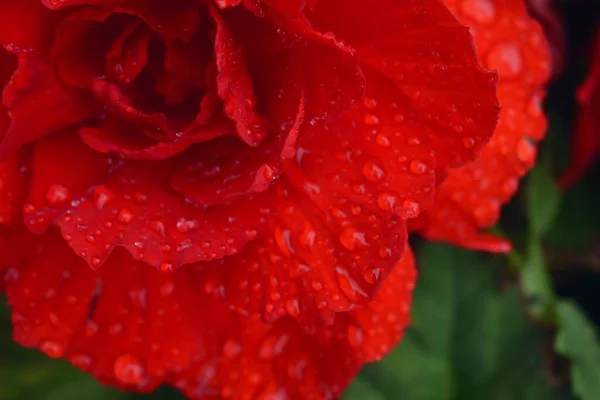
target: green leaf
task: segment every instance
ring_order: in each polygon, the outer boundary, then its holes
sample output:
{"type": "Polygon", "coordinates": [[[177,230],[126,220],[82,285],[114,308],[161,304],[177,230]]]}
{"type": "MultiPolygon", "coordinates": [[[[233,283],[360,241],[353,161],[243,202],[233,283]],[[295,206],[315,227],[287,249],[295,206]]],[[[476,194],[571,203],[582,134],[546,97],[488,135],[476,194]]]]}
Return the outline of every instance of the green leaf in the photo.
{"type": "Polygon", "coordinates": [[[596,400],[600,398],[600,347],[596,333],[592,324],[580,308],[574,302],[565,300],[558,303],[557,312],[559,327],[555,342],[556,350],[570,360],[570,366],[573,391],[583,400],[596,400]]]}
{"type": "Polygon", "coordinates": [[[537,320],[552,320],[553,316],[553,309],[555,301],[555,296],[549,272],[544,257],[542,246],[538,238],[532,237],[529,242],[529,246],[527,254],[521,266],[519,278],[522,291],[526,298],[531,313],[537,320]]]}
{"type": "Polygon", "coordinates": [[[371,396],[381,396],[385,399],[430,400],[552,400],[562,398],[560,393],[548,386],[540,369],[541,357],[538,350],[542,334],[528,324],[516,287],[503,293],[499,289],[500,267],[484,256],[443,245],[427,245],[419,252],[420,279],[416,289],[412,315],[413,322],[400,345],[383,362],[366,367],[361,375],[361,381],[351,387],[345,399],[358,399],[357,391],[375,391],[371,396]],[[364,380],[370,382],[371,386],[365,385],[364,380]]]}
{"type": "Polygon", "coordinates": [[[536,237],[542,236],[551,226],[559,210],[560,204],[560,195],[557,187],[552,178],[542,164],[538,164],[530,173],[527,180],[526,190],[527,200],[527,207],[530,229],[532,234],[536,237]]]}

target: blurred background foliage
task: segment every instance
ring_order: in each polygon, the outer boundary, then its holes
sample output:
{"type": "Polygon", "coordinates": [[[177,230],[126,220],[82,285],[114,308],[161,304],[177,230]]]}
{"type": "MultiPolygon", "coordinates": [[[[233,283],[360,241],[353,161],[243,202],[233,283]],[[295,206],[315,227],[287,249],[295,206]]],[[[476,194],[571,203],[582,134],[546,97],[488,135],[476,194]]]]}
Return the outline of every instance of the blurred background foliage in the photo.
{"type": "MultiPolygon", "coordinates": [[[[561,1],[558,5],[566,23],[566,30],[571,49],[565,71],[551,83],[545,106],[549,121],[548,135],[541,148],[538,166],[529,174],[517,196],[504,210],[502,219],[494,231],[511,239],[516,249],[506,257],[460,250],[447,245],[425,243],[416,238],[414,245],[418,253],[420,280],[416,290],[412,314],[413,322],[401,344],[382,362],[367,366],[344,395],[346,400],[575,400],[600,400],[600,343],[597,336],[600,323],[600,167],[593,168],[579,184],[564,193],[559,193],[553,179],[567,165],[569,136],[576,109],[572,94],[588,72],[583,55],[591,39],[600,14],[600,6],[591,1],[561,1]]],[[[165,387],[150,395],[135,395],[100,386],[91,378],[62,361],[52,360],[35,351],[20,348],[11,342],[9,310],[2,305],[0,318],[0,400],[75,400],[176,399],[182,397],[175,391],[165,387]]]]}

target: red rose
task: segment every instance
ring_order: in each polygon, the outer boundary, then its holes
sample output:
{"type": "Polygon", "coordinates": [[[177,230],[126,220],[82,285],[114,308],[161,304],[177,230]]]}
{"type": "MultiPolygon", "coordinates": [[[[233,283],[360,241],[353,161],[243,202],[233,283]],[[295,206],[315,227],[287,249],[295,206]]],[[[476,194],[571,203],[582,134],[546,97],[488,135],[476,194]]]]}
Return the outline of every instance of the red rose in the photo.
{"type": "Polygon", "coordinates": [[[517,191],[520,179],[534,166],[537,151],[536,144],[544,137],[546,130],[546,119],[541,108],[545,84],[549,76],[550,57],[548,47],[540,25],[529,16],[522,0],[511,0],[501,4],[497,1],[478,1],[468,8],[458,6],[463,3],[456,0],[445,0],[446,4],[461,21],[472,28],[479,55],[485,67],[499,72],[498,98],[502,107],[499,123],[492,139],[475,162],[451,171],[448,178],[437,192],[435,204],[414,226],[425,236],[431,239],[447,241],[468,248],[496,252],[509,252],[512,246],[505,240],[480,231],[496,223],[500,215],[500,209],[517,191]]]}
{"type": "Polygon", "coordinates": [[[205,0],[89,1],[67,0],[0,0],[0,38],[4,89],[0,157],[4,185],[1,191],[4,285],[12,310],[17,342],[67,359],[104,382],[145,392],[167,381],[192,397],[275,398],[329,398],[337,396],[364,363],[381,358],[398,341],[406,324],[414,279],[413,258],[406,245],[406,223],[433,204],[436,187],[451,169],[471,160],[491,136],[498,118],[495,75],[479,67],[469,33],[438,0],[319,0],[205,0]]]}

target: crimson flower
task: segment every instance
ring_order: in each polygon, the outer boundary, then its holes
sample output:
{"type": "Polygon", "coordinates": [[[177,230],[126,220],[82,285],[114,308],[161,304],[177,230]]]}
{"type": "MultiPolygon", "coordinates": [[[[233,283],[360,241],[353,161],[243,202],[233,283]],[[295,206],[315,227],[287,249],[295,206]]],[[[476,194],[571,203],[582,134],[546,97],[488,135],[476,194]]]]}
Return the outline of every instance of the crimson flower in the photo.
{"type": "Polygon", "coordinates": [[[550,51],[540,25],[528,15],[527,9],[521,0],[467,2],[454,0],[445,0],[446,4],[461,21],[471,27],[480,59],[485,67],[497,71],[499,75],[498,96],[502,109],[499,122],[494,135],[477,160],[461,168],[451,170],[447,179],[437,192],[434,206],[414,224],[414,228],[430,239],[447,241],[467,248],[496,252],[509,252],[512,246],[505,240],[481,231],[496,223],[500,215],[500,209],[517,191],[520,179],[534,166],[537,152],[536,145],[545,135],[547,122],[540,105],[545,94],[544,87],[550,75],[550,51]]]}
{"type": "Polygon", "coordinates": [[[440,0],[94,0],[0,0],[0,84],[4,87],[0,117],[0,196],[2,285],[11,307],[15,341],[58,358],[65,358],[103,382],[129,390],[148,391],[165,382],[195,398],[328,398],[337,397],[363,364],[383,357],[398,341],[408,321],[411,291],[415,283],[414,259],[406,244],[408,222],[433,205],[436,189],[451,169],[472,161],[491,136],[497,122],[496,75],[479,66],[471,36],[440,0]]]}

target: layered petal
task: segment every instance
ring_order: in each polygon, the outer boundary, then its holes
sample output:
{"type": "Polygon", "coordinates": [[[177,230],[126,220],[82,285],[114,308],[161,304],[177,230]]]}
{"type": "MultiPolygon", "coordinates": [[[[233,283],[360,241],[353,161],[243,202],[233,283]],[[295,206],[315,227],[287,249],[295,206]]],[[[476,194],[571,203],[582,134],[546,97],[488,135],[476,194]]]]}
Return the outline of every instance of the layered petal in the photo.
{"type": "Polygon", "coordinates": [[[8,113],[10,121],[5,132],[0,132],[0,158],[8,155],[29,143],[74,124],[82,122],[91,116],[95,110],[95,105],[91,100],[90,96],[68,87],[58,80],[51,65],[42,53],[25,49],[15,48],[15,52],[18,58],[18,67],[4,88],[2,95],[2,102],[8,113]]]}
{"type": "Polygon", "coordinates": [[[212,282],[206,289],[223,298],[240,312],[260,315],[271,321],[288,314],[298,317],[308,330],[313,330],[320,320],[331,324],[335,312],[340,312],[368,302],[376,293],[404,250],[406,238],[405,219],[415,217],[431,204],[436,183],[434,154],[426,144],[426,133],[415,119],[400,119],[395,116],[406,100],[375,74],[367,75],[370,86],[364,103],[352,109],[335,123],[310,125],[306,123],[301,126],[292,158],[286,158],[282,166],[282,174],[276,184],[271,212],[266,216],[267,228],[257,239],[238,254],[218,261],[206,268],[206,281],[212,282]]]}
{"type": "Polygon", "coordinates": [[[338,396],[364,363],[380,359],[398,342],[408,321],[408,312],[415,278],[414,259],[409,251],[398,264],[375,300],[367,306],[338,316],[334,324],[312,336],[305,335],[293,319],[285,318],[269,325],[230,312],[197,289],[200,280],[197,268],[184,268],[169,276],[147,268],[124,252],[116,252],[99,271],[92,271],[66,246],[54,231],[40,238],[28,234],[14,239],[11,247],[15,252],[24,251],[19,262],[2,272],[15,327],[14,338],[24,346],[37,348],[53,358],[64,358],[97,377],[100,381],[126,389],[146,392],[165,382],[174,385],[193,398],[220,398],[247,399],[272,396],[291,398],[324,399],[338,396]],[[329,367],[333,361],[337,368],[329,367]]]}
{"type": "MultiPolygon", "coordinates": [[[[398,103],[397,118],[415,121],[425,133],[422,138],[436,153],[436,166],[442,174],[450,167],[460,165],[475,158],[478,151],[487,143],[493,132],[498,119],[499,106],[495,94],[497,76],[480,67],[468,28],[458,22],[441,2],[436,0],[415,0],[398,2],[391,0],[375,0],[369,2],[369,11],[365,13],[365,2],[358,0],[334,0],[317,2],[307,15],[317,30],[334,32],[337,38],[355,49],[365,71],[370,70],[387,81],[387,85],[403,96],[403,101],[398,103]]],[[[368,77],[367,86],[371,83],[368,77]]]]}
{"type": "Polygon", "coordinates": [[[478,2],[478,6],[466,7],[464,2],[445,0],[446,4],[466,24],[472,27],[479,54],[486,67],[497,70],[499,75],[498,97],[503,107],[496,133],[476,161],[459,169],[452,170],[443,185],[437,190],[435,203],[417,227],[427,238],[447,241],[470,248],[495,252],[505,252],[510,250],[510,243],[479,231],[496,223],[502,206],[515,194],[521,177],[534,165],[537,142],[543,138],[546,130],[546,120],[541,108],[545,84],[549,76],[549,52],[539,24],[530,18],[521,0],[478,2]]]}
{"type": "Polygon", "coordinates": [[[256,236],[256,230],[261,224],[259,216],[255,211],[264,200],[257,197],[235,205],[225,205],[208,209],[187,201],[179,194],[166,190],[173,163],[137,162],[95,152],[83,144],[74,132],[68,131],[36,143],[33,154],[31,179],[25,212],[25,223],[32,232],[42,233],[53,223],[60,227],[64,238],[74,250],[94,268],[100,266],[116,246],[123,246],[137,259],[164,270],[170,270],[182,264],[216,259],[236,253],[249,241],[256,236]],[[56,159],[64,160],[57,164],[56,159]]]}
{"type": "Polygon", "coordinates": [[[44,7],[42,3],[38,0],[0,0],[0,7],[3,11],[0,15],[0,45],[28,49],[35,49],[43,52],[49,50],[53,37],[52,33],[58,20],[64,15],[60,13],[54,13],[44,7]]]}

